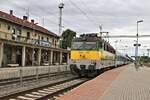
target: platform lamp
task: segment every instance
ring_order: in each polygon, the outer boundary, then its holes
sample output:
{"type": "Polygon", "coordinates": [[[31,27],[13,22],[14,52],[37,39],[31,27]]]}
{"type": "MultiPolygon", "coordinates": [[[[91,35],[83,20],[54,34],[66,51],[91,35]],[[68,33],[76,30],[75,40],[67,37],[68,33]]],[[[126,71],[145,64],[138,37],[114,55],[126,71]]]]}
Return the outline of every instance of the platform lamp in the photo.
{"type": "Polygon", "coordinates": [[[136,66],[138,62],[138,46],[140,46],[140,44],[138,42],[138,27],[139,29],[138,24],[143,22],[143,20],[139,20],[138,22],[137,20],[137,33],[136,37],[137,37],[136,43],[135,54],[135,62],[136,66]]]}

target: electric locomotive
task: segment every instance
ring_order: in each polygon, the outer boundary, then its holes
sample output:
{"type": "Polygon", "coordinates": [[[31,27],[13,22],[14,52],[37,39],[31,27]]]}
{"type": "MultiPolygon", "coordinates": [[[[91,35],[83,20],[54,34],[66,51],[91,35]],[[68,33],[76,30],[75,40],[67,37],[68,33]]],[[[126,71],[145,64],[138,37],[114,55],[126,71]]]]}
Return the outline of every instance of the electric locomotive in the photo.
{"type": "Polygon", "coordinates": [[[107,68],[114,67],[117,63],[117,65],[121,64],[120,65],[125,63],[125,61],[122,56],[117,58],[117,60],[120,62],[116,62],[116,52],[114,48],[107,42],[96,34],[83,34],[79,36],[81,37],[77,37],[73,39],[72,44],[71,51],[71,55],[69,61],[69,65],[72,73],[74,74],[78,74],[80,76],[87,76],[92,77],[98,75],[98,73],[103,71],[107,68]],[[122,60],[118,59],[121,58],[122,58],[122,60]]]}

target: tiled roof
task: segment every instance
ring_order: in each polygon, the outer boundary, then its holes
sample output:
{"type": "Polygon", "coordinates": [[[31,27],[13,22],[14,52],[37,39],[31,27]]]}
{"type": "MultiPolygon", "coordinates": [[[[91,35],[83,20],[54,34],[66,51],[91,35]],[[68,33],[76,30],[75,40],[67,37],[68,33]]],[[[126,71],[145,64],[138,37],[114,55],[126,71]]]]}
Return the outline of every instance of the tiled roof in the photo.
{"type": "Polygon", "coordinates": [[[18,24],[22,26],[30,28],[43,33],[43,34],[47,34],[58,38],[60,36],[58,36],[54,33],[40,26],[30,22],[26,20],[24,20],[13,15],[8,14],[4,12],[0,11],[0,19],[2,19],[13,23],[18,24]]]}

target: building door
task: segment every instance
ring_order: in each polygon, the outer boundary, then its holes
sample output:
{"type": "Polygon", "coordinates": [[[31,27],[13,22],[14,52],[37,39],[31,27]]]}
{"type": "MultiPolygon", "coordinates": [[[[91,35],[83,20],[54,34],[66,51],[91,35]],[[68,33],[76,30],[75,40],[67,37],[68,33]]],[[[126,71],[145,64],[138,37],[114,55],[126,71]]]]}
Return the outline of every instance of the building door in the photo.
{"type": "Polygon", "coordinates": [[[20,67],[22,63],[22,51],[21,47],[17,47],[16,50],[16,63],[19,64],[20,67]]]}

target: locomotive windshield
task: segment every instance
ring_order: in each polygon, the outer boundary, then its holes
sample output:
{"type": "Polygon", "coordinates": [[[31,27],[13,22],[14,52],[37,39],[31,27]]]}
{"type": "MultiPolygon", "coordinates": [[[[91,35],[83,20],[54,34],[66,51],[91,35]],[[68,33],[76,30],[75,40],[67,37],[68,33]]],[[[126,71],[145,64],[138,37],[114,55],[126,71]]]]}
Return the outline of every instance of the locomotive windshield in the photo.
{"type": "Polygon", "coordinates": [[[79,50],[96,50],[97,49],[97,45],[96,42],[73,42],[72,45],[72,49],[79,50]]]}

